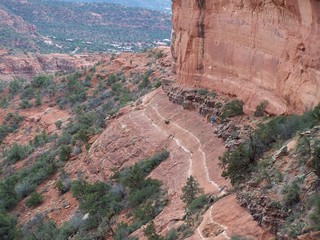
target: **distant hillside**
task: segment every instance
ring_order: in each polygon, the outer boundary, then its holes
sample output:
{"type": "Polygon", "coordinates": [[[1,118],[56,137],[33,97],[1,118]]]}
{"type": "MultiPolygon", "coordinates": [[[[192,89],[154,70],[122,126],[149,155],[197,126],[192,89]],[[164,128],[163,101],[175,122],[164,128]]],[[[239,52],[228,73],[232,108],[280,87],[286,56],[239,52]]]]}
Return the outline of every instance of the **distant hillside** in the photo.
{"type": "MultiPolygon", "coordinates": [[[[59,52],[104,51],[118,50],[133,51],[138,50],[152,45],[152,43],[169,37],[171,29],[171,15],[151,10],[127,7],[119,5],[106,3],[88,3],[64,2],[37,0],[0,0],[0,9],[8,14],[17,18],[33,27],[33,31],[27,31],[23,34],[40,34],[47,37],[34,39],[29,36],[25,38],[19,36],[23,33],[19,29],[15,29],[16,24],[12,24],[11,28],[8,24],[2,24],[0,30],[0,46],[6,47],[6,43],[18,38],[24,40],[26,43],[14,46],[32,45],[44,52],[61,51],[59,52]],[[13,37],[7,33],[11,31],[15,32],[13,37]]],[[[7,22],[0,17],[0,22],[7,22]]],[[[20,50],[25,50],[22,46],[20,50]]]]}
{"type": "MultiPolygon", "coordinates": [[[[124,6],[137,7],[146,8],[156,10],[168,12],[171,12],[171,0],[124,0],[61,0],[59,1],[76,2],[103,2],[119,4],[126,5],[124,6]]],[[[57,0],[52,0],[55,1],[57,0]]]]}
{"type": "Polygon", "coordinates": [[[39,51],[40,48],[44,49],[48,46],[44,43],[44,38],[37,32],[35,26],[25,21],[20,17],[9,13],[0,7],[0,48],[5,48],[10,52],[15,51],[20,49],[21,50],[30,52],[39,51]]]}
{"type": "Polygon", "coordinates": [[[116,3],[134,7],[150,8],[151,9],[165,11],[170,11],[171,13],[171,0],[151,0],[153,1],[147,0],[105,0],[108,2],[112,3],[116,3]]]}

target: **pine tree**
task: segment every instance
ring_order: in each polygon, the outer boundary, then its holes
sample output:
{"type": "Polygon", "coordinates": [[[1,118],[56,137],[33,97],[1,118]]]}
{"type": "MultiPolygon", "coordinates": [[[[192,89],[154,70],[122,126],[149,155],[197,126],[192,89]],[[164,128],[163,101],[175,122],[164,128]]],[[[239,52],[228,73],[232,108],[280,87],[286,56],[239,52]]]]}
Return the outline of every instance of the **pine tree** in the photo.
{"type": "Polygon", "coordinates": [[[141,189],[143,181],[144,181],[144,177],[145,177],[140,167],[137,164],[132,167],[130,167],[126,177],[125,177],[123,181],[124,185],[130,188],[131,189],[141,189]]]}
{"type": "Polygon", "coordinates": [[[196,179],[192,176],[190,176],[187,180],[187,182],[185,186],[182,189],[183,194],[181,198],[185,204],[186,203],[188,205],[199,195],[204,192],[202,188],[200,188],[199,184],[196,179]]]}

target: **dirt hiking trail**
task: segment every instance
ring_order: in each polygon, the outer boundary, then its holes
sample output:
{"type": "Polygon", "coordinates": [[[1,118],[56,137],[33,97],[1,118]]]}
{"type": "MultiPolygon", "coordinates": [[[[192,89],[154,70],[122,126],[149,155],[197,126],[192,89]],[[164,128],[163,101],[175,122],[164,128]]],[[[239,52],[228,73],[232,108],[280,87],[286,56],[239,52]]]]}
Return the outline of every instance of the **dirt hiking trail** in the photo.
{"type": "MultiPolygon", "coordinates": [[[[158,232],[164,235],[172,228],[181,225],[185,210],[184,205],[180,198],[182,193],[181,189],[186,183],[187,178],[191,175],[195,177],[206,193],[215,196],[224,195],[231,187],[230,182],[221,177],[222,170],[219,166],[219,158],[225,150],[224,142],[215,136],[211,125],[201,116],[196,112],[185,110],[180,106],[170,102],[162,90],[158,89],[142,98],[142,103],[124,109],[119,113],[117,118],[111,121],[108,127],[91,147],[87,161],[87,170],[91,173],[95,172],[98,179],[105,179],[111,175],[110,169],[114,167],[122,168],[131,165],[140,159],[165,148],[170,152],[170,157],[162,163],[151,173],[150,177],[161,180],[168,191],[169,203],[154,221],[158,232]]],[[[227,195],[212,205],[205,214],[201,223],[189,240],[204,239],[229,239],[234,235],[246,236],[255,239],[268,239],[269,235],[265,233],[245,210],[237,204],[235,195],[227,195]]],[[[140,239],[144,239],[141,229],[133,233],[140,239]]]]}

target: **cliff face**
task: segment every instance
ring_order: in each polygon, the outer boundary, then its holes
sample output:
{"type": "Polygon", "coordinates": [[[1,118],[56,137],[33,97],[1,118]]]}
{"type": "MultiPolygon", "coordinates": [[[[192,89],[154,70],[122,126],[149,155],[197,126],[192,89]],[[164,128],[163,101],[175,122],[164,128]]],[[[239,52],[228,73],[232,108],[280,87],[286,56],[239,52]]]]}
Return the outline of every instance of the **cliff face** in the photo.
{"type": "Polygon", "coordinates": [[[172,50],[173,56],[176,62],[177,81],[188,86],[201,87],[212,89],[228,94],[236,96],[245,102],[248,109],[252,110],[263,100],[270,102],[267,110],[271,113],[277,113],[302,112],[320,102],[320,40],[320,2],[315,0],[177,0],[173,0],[173,17],[172,50]]]}

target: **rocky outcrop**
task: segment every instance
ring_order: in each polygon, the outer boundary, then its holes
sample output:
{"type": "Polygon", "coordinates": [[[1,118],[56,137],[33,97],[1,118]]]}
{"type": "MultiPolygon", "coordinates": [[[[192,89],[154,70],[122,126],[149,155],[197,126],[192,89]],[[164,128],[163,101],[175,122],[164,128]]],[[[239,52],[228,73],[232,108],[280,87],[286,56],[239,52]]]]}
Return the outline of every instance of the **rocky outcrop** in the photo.
{"type": "Polygon", "coordinates": [[[267,100],[269,104],[266,110],[270,113],[279,113],[301,112],[316,105],[320,100],[319,81],[320,54],[319,29],[320,8],[319,1],[313,0],[223,0],[214,1],[204,0],[173,0],[173,17],[172,50],[173,56],[176,62],[177,79],[178,83],[194,87],[203,87],[216,90],[239,98],[246,103],[247,110],[253,110],[262,100],[267,100]]]}
{"type": "Polygon", "coordinates": [[[43,74],[59,72],[68,72],[86,67],[90,67],[99,61],[106,59],[107,56],[103,54],[81,55],[54,54],[38,55],[30,55],[32,54],[24,55],[23,54],[17,55],[6,55],[6,54],[0,57],[0,80],[10,80],[16,78],[29,79],[36,75],[43,74]]]}
{"type": "Polygon", "coordinates": [[[222,104],[220,99],[215,99],[215,93],[211,93],[202,89],[184,88],[170,80],[162,80],[162,87],[171,102],[184,106],[183,107],[184,109],[193,110],[199,112],[203,116],[207,117],[209,121],[209,116],[216,115],[220,115],[219,110],[214,106],[218,103],[222,104]]]}
{"type": "Polygon", "coordinates": [[[241,192],[237,194],[237,200],[240,205],[248,210],[253,217],[255,221],[257,221],[259,225],[268,230],[276,234],[279,229],[279,227],[285,223],[285,220],[289,215],[279,203],[271,200],[261,194],[256,193],[256,194],[245,192],[241,192]]]}
{"type": "Polygon", "coordinates": [[[222,138],[225,143],[225,147],[228,149],[232,149],[245,141],[248,137],[252,129],[249,125],[243,124],[238,124],[239,120],[238,118],[234,118],[226,119],[222,120],[221,116],[223,111],[223,108],[227,101],[227,97],[218,95],[214,92],[211,92],[204,89],[190,88],[192,87],[185,88],[171,80],[165,79],[162,82],[162,87],[164,91],[167,95],[170,101],[177,104],[182,105],[184,109],[192,110],[197,112],[207,119],[205,120],[211,123],[214,128],[214,132],[218,138],[222,138]]]}

